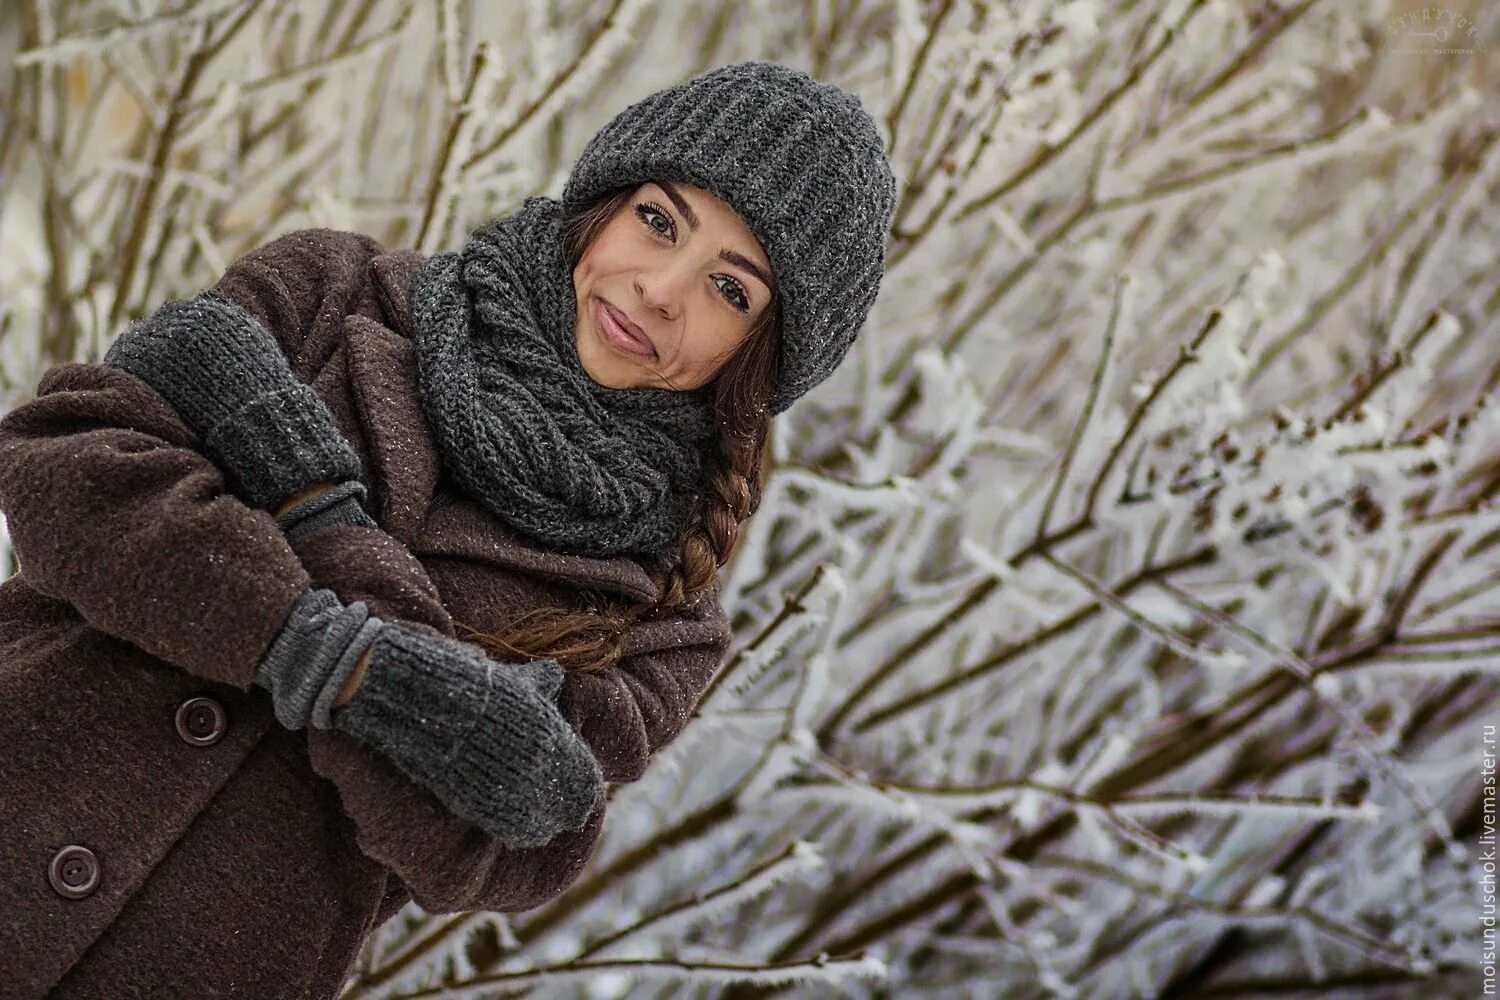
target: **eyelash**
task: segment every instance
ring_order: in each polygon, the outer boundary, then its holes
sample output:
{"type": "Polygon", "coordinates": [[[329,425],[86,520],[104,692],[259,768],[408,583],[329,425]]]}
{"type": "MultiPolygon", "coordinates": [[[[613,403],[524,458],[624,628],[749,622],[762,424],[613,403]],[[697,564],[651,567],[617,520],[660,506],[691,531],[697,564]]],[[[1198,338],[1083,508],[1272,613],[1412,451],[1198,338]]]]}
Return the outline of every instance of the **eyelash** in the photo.
{"type": "MultiPolygon", "coordinates": [[[[647,218],[647,213],[653,213],[666,219],[672,227],[672,232],[675,236],[676,228],[675,223],[670,214],[659,205],[653,202],[643,202],[635,205],[635,212],[645,226],[657,236],[667,236],[655,228],[647,218]]],[[[750,307],[749,296],[740,282],[724,274],[725,279],[730,282],[739,293],[744,304],[743,306],[726,296],[726,300],[730,301],[731,306],[741,312],[748,312],[750,307]]]]}

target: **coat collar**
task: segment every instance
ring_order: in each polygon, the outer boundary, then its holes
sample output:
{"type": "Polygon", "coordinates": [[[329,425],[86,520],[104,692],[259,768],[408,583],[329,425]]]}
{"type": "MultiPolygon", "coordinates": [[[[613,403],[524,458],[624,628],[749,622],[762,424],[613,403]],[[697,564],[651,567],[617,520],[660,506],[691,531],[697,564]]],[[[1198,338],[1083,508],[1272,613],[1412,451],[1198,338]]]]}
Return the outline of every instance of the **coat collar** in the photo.
{"type": "Polygon", "coordinates": [[[369,441],[374,481],[384,485],[378,496],[380,523],[417,553],[460,557],[509,566],[565,583],[611,590],[639,602],[656,601],[660,592],[650,575],[637,561],[625,556],[602,558],[556,552],[517,532],[467,497],[459,496],[447,503],[436,497],[440,468],[439,453],[420,401],[410,304],[412,284],[425,256],[415,251],[405,250],[375,256],[370,263],[375,289],[386,317],[385,325],[355,314],[345,318],[350,380],[369,441]]]}
{"type": "Polygon", "coordinates": [[[425,254],[412,250],[401,250],[377,255],[371,259],[370,267],[375,278],[374,285],[391,328],[409,341],[415,338],[415,330],[411,310],[411,290],[419,269],[426,259],[425,254]]]}

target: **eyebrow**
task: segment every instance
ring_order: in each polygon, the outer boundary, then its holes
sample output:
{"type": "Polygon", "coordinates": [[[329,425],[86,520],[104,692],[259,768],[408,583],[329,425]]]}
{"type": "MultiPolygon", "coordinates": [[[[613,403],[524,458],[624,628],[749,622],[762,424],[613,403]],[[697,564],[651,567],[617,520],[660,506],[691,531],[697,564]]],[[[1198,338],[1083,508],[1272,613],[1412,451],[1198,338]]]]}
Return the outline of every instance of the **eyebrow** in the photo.
{"type": "MultiPolygon", "coordinates": [[[[684,216],[692,231],[697,231],[700,227],[700,218],[675,186],[668,181],[663,180],[655,182],[667,195],[679,212],[684,216]]],[[[736,251],[723,247],[718,254],[719,258],[744,269],[761,281],[769,291],[773,287],[771,279],[752,261],[736,251]]]]}

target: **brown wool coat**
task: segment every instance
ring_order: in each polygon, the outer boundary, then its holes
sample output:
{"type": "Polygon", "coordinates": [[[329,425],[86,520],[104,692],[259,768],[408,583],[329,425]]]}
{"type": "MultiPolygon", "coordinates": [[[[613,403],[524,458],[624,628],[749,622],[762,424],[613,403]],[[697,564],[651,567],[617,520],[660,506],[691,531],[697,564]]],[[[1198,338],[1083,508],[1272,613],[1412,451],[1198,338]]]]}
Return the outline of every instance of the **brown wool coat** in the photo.
{"type": "MultiPolygon", "coordinates": [[[[580,607],[599,595],[639,602],[657,596],[649,575],[631,558],[598,559],[543,551],[466,498],[439,500],[440,461],[418,399],[407,297],[421,254],[388,253],[364,235],[313,228],[277,239],[236,260],[216,286],[256,314],[276,334],[298,375],[315,386],[366,463],[371,512],[383,528],[339,526],[289,546],[269,514],[236,500],[190,430],[160,396],[128,372],[98,364],[61,364],[42,375],[36,397],[0,419],[0,509],[6,514],[20,568],[0,592],[0,999],[155,997],[327,998],[336,996],[366,935],[412,898],[428,912],[523,911],[561,895],[591,858],[605,817],[605,795],[584,828],[532,850],[510,850],[447,810],[378,753],[338,731],[288,731],[275,722],[268,694],[250,683],[257,663],[305,586],[327,586],[385,619],[418,623],[452,636],[456,621],[489,632],[526,608],[562,603],[580,607]]],[[[715,588],[671,620],[635,626],[624,657],[601,673],[568,671],[559,705],[598,756],[608,783],[636,781],[654,752],[677,736],[720,664],[731,635],[715,588]]]]}

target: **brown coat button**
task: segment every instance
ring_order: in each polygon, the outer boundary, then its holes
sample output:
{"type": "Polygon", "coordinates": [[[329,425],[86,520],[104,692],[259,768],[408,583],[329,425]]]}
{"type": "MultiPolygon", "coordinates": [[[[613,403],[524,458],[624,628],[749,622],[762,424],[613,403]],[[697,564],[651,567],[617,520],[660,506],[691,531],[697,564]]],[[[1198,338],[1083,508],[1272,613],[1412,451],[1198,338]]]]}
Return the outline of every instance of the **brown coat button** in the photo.
{"type": "Polygon", "coordinates": [[[94,892],[100,882],[100,868],[96,855],[86,847],[71,845],[59,850],[49,864],[48,879],[55,891],[65,898],[76,899],[87,897],[94,892]]]}
{"type": "Polygon", "coordinates": [[[217,700],[207,697],[196,697],[186,701],[178,708],[175,718],[176,731],[184,741],[195,746],[207,746],[218,742],[227,730],[227,713],[217,700]]]}

